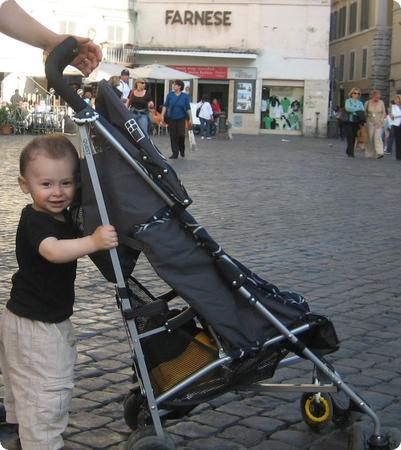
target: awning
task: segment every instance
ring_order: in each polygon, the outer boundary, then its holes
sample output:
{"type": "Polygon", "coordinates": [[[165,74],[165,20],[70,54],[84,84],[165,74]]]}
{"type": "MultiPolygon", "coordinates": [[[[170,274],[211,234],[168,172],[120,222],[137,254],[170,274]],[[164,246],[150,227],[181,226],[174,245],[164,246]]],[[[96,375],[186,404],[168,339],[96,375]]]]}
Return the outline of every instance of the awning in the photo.
{"type": "Polygon", "coordinates": [[[156,49],[134,48],[134,54],[143,55],[156,55],[179,56],[206,57],[211,58],[219,58],[242,59],[256,59],[258,56],[258,54],[254,52],[226,51],[222,51],[182,50],[156,49]]]}

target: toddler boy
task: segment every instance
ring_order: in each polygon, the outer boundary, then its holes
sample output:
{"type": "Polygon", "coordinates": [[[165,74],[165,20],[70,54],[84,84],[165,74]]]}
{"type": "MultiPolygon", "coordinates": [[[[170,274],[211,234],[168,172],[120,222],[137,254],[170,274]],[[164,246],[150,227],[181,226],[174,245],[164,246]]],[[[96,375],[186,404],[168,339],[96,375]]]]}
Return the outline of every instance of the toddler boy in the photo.
{"type": "Polygon", "coordinates": [[[19,270],[13,275],[11,294],[0,321],[0,359],[5,389],[4,400],[8,422],[18,424],[21,447],[25,450],[56,450],[64,448],[62,434],[67,427],[69,406],[72,397],[74,364],[76,359],[76,350],[74,332],[69,317],[73,314],[74,294],[74,284],[76,273],[77,258],[102,250],[112,249],[118,245],[116,230],[111,225],[98,227],[92,235],[79,238],[73,227],[68,209],[75,194],[79,161],[76,149],[69,140],[62,135],[55,134],[36,138],[27,144],[20,155],[20,175],[18,179],[22,191],[32,197],[32,203],[23,208],[16,236],[16,254],[19,270]]]}

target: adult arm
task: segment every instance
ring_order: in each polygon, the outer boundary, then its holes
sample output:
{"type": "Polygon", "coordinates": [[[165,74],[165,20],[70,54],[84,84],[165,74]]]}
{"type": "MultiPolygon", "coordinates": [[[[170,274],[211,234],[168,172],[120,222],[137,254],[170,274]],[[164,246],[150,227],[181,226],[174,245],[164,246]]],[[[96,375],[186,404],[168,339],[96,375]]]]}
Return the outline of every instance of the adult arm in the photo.
{"type": "Polygon", "coordinates": [[[73,261],[83,256],[88,255],[100,250],[106,250],[117,247],[118,243],[117,234],[113,226],[109,225],[104,226],[99,226],[92,235],[86,236],[82,238],[72,239],[58,239],[54,237],[45,238],[39,245],[39,251],[40,255],[50,262],[53,263],[65,263],[73,261]]]}
{"type": "MultiPolygon", "coordinates": [[[[28,14],[13,0],[7,0],[0,6],[0,31],[13,38],[33,46],[43,49],[46,54],[50,53],[53,49],[69,36],[55,33],[44,26],[28,14]]],[[[74,36],[78,43],[79,50],[78,56],[70,63],[87,75],[89,75],[98,65],[102,58],[102,53],[100,47],[94,43],[88,38],[74,36]]]]}

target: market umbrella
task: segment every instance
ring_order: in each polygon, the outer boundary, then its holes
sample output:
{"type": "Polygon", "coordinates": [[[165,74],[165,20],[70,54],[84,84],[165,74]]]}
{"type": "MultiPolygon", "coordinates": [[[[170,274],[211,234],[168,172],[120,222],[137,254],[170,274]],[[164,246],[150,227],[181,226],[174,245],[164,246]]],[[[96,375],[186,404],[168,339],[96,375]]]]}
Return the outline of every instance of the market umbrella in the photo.
{"type": "Polygon", "coordinates": [[[156,80],[171,80],[178,79],[187,80],[199,78],[197,76],[181,71],[174,69],[164,65],[156,64],[152,64],[150,65],[143,66],[132,69],[129,69],[131,76],[135,78],[142,78],[156,80]]]}
{"type": "Polygon", "coordinates": [[[156,64],[151,64],[131,69],[130,70],[130,75],[135,78],[141,78],[154,81],[154,93],[155,105],[157,105],[157,97],[156,80],[173,80],[177,79],[186,80],[196,79],[200,77],[181,71],[172,68],[164,65],[156,64]]]}
{"type": "Polygon", "coordinates": [[[111,76],[120,76],[122,70],[127,69],[127,67],[123,65],[114,63],[106,62],[102,61],[99,65],[88,77],[83,79],[84,83],[89,83],[98,82],[104,79],[108,80],[111,76]]]}

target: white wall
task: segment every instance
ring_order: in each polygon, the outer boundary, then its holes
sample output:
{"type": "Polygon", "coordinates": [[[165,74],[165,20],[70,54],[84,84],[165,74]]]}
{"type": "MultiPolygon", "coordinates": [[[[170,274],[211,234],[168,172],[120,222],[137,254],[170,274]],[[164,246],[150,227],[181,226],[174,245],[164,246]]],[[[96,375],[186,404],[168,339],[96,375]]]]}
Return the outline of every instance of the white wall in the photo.
{"type": "MultiPolygon", "coordinates": [[[[121,26],[123,30],[123,43],[133,41],[133,30],[127,0],[113,0],[112,2],[104,0],[87,0],[83,1],[75,0],[44,0],[40,1],[18,0],[19,5],[40,22],[53,31],[60,32],[60,22],[67,20],[76,23],[75,34],[82,36],[90,36],[95,42],[100,43],[107,40],[107,25],[121,26]],[[96,30],[95,35],[92,30],[96,30]]],[[[2,82],[1,99],[6,102],[18,87],[23,94],[22,82],[18,80],[24,78],[25,74],[44,77],[43,58],[42,51],[0,34],[0,72],[9,73],[2,82]]]]}

